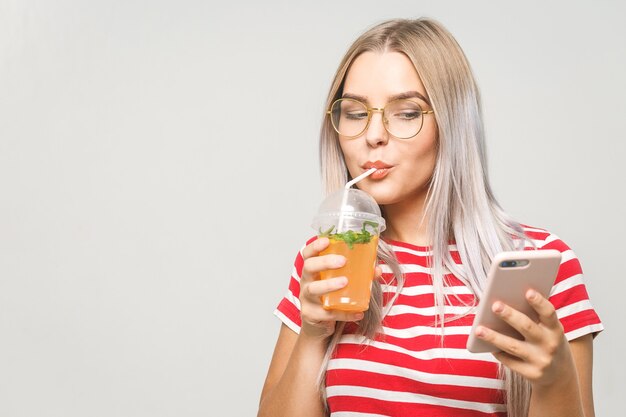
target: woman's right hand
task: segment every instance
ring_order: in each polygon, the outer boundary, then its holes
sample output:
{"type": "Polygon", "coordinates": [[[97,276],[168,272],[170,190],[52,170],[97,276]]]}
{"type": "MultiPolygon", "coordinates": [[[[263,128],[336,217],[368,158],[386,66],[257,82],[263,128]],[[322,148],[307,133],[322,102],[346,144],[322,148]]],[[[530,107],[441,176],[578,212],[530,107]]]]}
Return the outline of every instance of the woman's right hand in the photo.
{"type": "Polygon", "coordinates": [[[334,254],[320,255],[322,251],[329,246],[329,238],[321,237],[312,242],[304,248],[302,253],[304,262],[300,285],[301,319],[302,317],[301,335],[309,336],[323,340],[331,336],[335,332],[336,321],[360,321],[365,314],[330,310],[326,310],[322,307],[321,300],[322,295],[341,289],[347,285],[347,277],[339,277],[320,280],[319,275],[321,271],[337,269],[345,265],[346,260],[344,256],[334,254]]]}

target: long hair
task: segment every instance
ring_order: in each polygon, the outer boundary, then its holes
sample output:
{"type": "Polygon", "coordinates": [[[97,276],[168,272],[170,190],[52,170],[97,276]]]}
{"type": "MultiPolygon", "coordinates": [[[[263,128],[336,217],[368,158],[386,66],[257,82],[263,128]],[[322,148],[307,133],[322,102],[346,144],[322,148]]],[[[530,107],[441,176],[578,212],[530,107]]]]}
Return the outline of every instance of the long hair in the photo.
{"type": "MultiPolygon", "coordinates": [[[[428,192],[425,213],[429,220],[427,228],[432,250],[430,262],[439,325],[444,328],[445,280],[446,269],[472,289],[478,299],[486,283],[486,273],[493,257],[500,251],[517,249],[524,244],[525,236],[521,225],[507,215],[499,206],[488,183],[485,143],[479,92],[469,64],[461,48],[451,34],[436,21],[424,18],[414,20],[397,19],[380,23],[364,33],[352,44],[340,64],[327,97],[326,108],[335,100],[341,97],[345,78],[352,62],[362,53],[391,51],[405,54],[413,64],[425,88],[435,114],[439,134],[437,159],[428,192]],[[454,239],[462,262],[461,267],[455,263],[449,250],[449,239],[454,239]]],[[[320,137],[320,157],[323,185],[327,193],[337,191],[350,179],[336,133],[328,117],[324,117],[320,137]]],[[[396,296],[383,307],[381,282],[374,282],[370,307],[360,324],[359,332],[368,339],[373,339],[380,330],[382,320],[402,289],[404,281],[400,267],[391,247],[380,239],[379,244],[379,259],[390,267],[397,284],[396,296]]],[[[501,372],[504,378],[507,408],[509,417],[521,417],[527,414],[530,395],[530,385],[526,380],[501,365],[501,372]]],[[[320,374],[320,384],[323,394],[325,370],[344,329],[340,322],[330,341],[320,374]]]]}

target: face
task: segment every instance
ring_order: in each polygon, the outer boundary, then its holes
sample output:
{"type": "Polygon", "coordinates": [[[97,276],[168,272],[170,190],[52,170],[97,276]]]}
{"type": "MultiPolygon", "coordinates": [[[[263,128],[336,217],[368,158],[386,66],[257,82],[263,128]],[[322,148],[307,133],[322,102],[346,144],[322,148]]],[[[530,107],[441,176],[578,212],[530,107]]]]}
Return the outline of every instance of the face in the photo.
{"type": "MultiPolygon", "coordinates": [[[[350,175],[354,178],[372,167],[380,168],[368,177],[358,183],[357,187],[369,193],[381,205],[390,205],[408,202],[412,199],[423,201],[434,169],[437,152],[437,126],[433,114],[424,114],[422,128],[416,136],[408,139],[399,139],[389,134],[384,126],[381,112],[374,112],[367,129],[357,138],[349,138],[340,135],[339,140],[350,175]]],[[[357,98],[371,108],[381,108],[386,106],[388,102],[401,95],[412,95],[410,99],[418,102],[424,111],[433,110],[425,100],[427,93],[414,67],[406,55],[396,52],[366,52],[357,57],[349,69],[344,84],[343,97],[357,98]]]]}

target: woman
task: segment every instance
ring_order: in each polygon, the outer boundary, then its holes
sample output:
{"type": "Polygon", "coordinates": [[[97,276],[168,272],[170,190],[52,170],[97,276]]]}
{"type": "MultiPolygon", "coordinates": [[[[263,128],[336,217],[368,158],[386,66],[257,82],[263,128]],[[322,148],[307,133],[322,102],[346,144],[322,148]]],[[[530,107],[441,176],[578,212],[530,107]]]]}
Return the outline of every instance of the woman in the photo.
{"type": "Polygon", "coordinates": [[[319,254],[329,243],[327,238],[311,239],[298,255],[288,292],[276,312],[283,322],[261,397],[259,416],[396,416],[419,415],[454,416],[594,416],[591,383],[593,336],[603,328],[589,302],[577,257],[560,239],[544,230],[523,226],[506,215],[496,203],[487,180],[483,130],[478,90],[464,54],[452,36],[436,21],[422,19],[387,21],[371,29],[356,40],[341,62],[327,98],[328,113],[321,131],[321,165],[326,192],[332,192],[373,166],[380,169],[356,185],[376,199],[388,224],[379,245],[379,261],[369,309],[365,314],[323,310],[319,296],[343,287],[346,279],[317,280],[320,271],[339,268],[346,260],[341,256],[319,254]],[[465,349],[475,306],[479,300],[491,259],[500,251],[522,248],[559,249],[564,257],[549,301],[531,290],[525,297],[541,318],[538,324],[503,303],[495,303],[493,310],[526,337],[521,342],[486,328],[478,328],[477,335],[502,350],[495,354],[472,354],[465,349]],[[348,110],[351,123],[338,123],[348,110]]]}

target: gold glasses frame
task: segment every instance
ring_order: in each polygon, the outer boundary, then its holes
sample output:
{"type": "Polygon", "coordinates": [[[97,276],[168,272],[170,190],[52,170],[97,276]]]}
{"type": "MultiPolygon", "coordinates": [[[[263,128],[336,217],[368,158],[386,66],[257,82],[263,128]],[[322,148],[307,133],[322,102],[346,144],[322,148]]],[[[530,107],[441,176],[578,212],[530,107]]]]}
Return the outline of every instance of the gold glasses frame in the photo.
{"type": "Polygon", "coordinates": [[[383,125],[386,131],[391,135],[399,139],[409,139],[418,135],[423,127],[424,118],[419,119],[421,120],[420,126],[416,133],[407,137],[399,137],[392,133],[388,128],[389,120],[385,118],[385,109],[389,107],[390,104],[400,101],[408,101],[416,105],[421,110],[421,115],[434,114],[434,110],[422,110],[422,106],[416,101],[405,98],[401,98],[390,101],[382,108],[369,107],[364,103],[362,101],[351,98],[339,98],[334,101],[326,112],[326,113],[330,118],[331,124],[334,130],[340,135],[350,139],[356,138],[362,135],[368,128],[372,118],[373,113],[380,112],[383,119],[383,125]],[[351,101],[362,105],[364,109],[366,109],[368,115],[366,123],[362,131],[355,135],[349,136],[341,133],[335,124],[332,110],[338,102],[344,102],[347,101],[351,101]]]}

